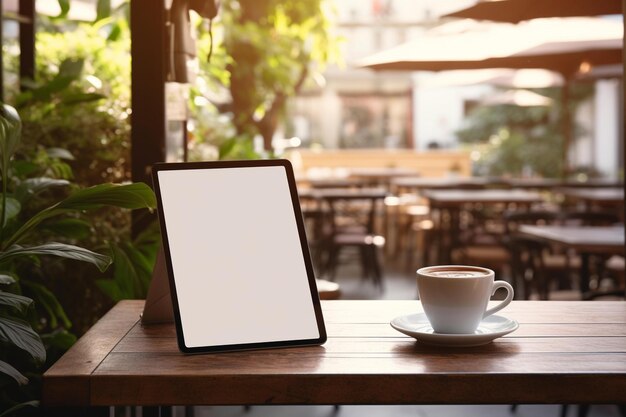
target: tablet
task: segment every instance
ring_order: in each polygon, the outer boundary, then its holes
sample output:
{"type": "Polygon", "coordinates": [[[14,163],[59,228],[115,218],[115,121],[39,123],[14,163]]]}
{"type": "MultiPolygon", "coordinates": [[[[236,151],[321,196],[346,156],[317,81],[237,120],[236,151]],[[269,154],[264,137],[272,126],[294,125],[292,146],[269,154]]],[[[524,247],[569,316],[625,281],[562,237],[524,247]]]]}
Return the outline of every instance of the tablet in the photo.
{"type": "Polygon", "coordinates": [[[326,334],[292,168],[288,160],[263,160],[259,161],[232,161],[154,164],[152,174],[158,205],[158,211],[179,347],[182,352],[193,353],[321,344],[326,341],[326,334]]]}

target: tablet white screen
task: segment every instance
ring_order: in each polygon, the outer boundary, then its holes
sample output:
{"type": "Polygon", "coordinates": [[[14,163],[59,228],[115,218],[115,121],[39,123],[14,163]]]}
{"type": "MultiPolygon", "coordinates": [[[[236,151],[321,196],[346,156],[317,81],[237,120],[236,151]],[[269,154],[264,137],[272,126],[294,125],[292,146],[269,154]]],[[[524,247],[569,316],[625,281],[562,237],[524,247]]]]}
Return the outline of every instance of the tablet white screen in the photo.
{"type": "Polygon", "coordinates": [[[320,337],[318,329],[285,168],[281,166],[170,170],[158,171],[159,185],[182,326],[186,346],[190,348],[208,346],[316,339],[320,337]]]}

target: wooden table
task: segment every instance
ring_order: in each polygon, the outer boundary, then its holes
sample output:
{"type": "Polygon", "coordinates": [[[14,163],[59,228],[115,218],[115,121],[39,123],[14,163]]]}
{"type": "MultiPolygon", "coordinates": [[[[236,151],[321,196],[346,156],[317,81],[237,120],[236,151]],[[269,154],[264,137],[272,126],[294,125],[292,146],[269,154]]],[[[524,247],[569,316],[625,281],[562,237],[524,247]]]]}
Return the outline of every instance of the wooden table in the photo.
{"type": "Polygon", "coordinates": [[[471,186],[482,187],[489,184],[489,179],[481,177],[400,177],[392,180],[391,184],[397,187],[415,189],[456,189],[463,188],[463,186],[471,186]]]}
{"type": "Polygon", "coordinates": [[[581,257],[580,288],[583,295],[589,291],[589,284],[590,272],[589,259],[592,254],[604,254],[608,255],[619,254],[624,254],[625,246],[624,226],[584,226],[520,225],[519,232],[528,236],[541,239],[552,244],[557,244],[575,250],[581,257]]]}
{"type": "Polygon", "coordinates": [[[432,210],[438,212],[438,218],[437,231],[438,263],[449,263],[452,249],[457,246],[461,228],[460,223],[460,212],[469,206],[479,205],[486,206],[505,205],[503,206],[515,205],[517,209],[523,208],[527,209],[533,204],[542,202],[543,198],[539,193],[521,190],[492,189],[494,190],[426,190],[423,195],[428,199],[432,210]]]}
{"type": "Polygon", "coordinates": [[[511,204],[528,205],[543,201],[542,197],[539,193],[521,190],[510,190],[495,189],[491,190],[430,190],[425,192],[425,197],[428,198],[432,206],[440,208],[459,208],[467,204],[511,204]]]}
{"type": "Polygon", "coordinates": [[[558,187],[579,188],[612,188],[623,187],[623,183],[618,181],[605,179],[597,179],[585,181],[567,180],[567,181],[551,178],[513,178],[505,180],[512,188],[541,189],[553,189],[558,187]]]}
{"type": "Polygon", "coordinates": [[[415,176],[420,174],[419,172],[413,169],[401,167],[365,167],[363,168],[351,168],[348,170],[350,178],[357,179],[369,185],[382,186],[388,188],[392,180],[399,177],[415,176]]]}
{"type": "MultiPolygon", "coordinates": [[[[624,206],[624,189],[618,188],[566,188],[559,191],[566,197],[570,199],[582,202],[587,210],[591,210],[595,206],[600,207],[619,208],[624,206]]],[[[623,210],[618,210],[620,217],[623,217],[623,210]]]]}
{"type": "Polygon", "coordinates": [[[416,404],[623,403],[626,390],[626,302],[587,302],[515,301],[500,313],[521,323],[518,330],[485,346],[472,348],[441,348],[422,345],[392,329],[388,322],[396,316],[422,311],[418,301],[322,301],[322,308],[329,338],[324,346],[185,356],[177,350],[173,324],[144,327],[138,322],[144,301],[122,301],[109,312],[43,375],[43,406],[170,405],[321,404],[416,404]]]}

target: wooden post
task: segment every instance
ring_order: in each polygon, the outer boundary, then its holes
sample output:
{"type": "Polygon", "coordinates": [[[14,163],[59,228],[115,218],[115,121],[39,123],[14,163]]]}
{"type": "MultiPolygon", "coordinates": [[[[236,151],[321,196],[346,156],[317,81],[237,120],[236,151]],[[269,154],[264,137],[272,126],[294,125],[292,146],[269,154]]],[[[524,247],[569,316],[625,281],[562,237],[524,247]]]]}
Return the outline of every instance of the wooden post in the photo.
{"type": "Polygon", "coordinates": [[[153,163],[165,161],[166,121],[165,109],[166,53],[166,11],[163,1],[145,0],[131,0],[131,54],[132,58],[131,75],[131,89],[132,99],[131,162],[132,180],[151,183],[149,168],[153,163]]]}
{"type": "MultiPolygon", "coordinates": [[[[28,79],[29,80],[35,80],[35,4],[35,0],[19,0],[19,14],[21,18],[19,22],[19,34],[20,54],[19,58],[20,68],[20,80],[28,79]]],[[[25,87],[22,82],[20,81],[20,86],[23,91],[25,87]]]]}
{"type": "MultiPolygon", "coordinates": [[[[150,168],[154,163],[165,161],[167,128],[165,105],[166,59],[167,53],[166,10],[163,0],[130,0],[131,10],[131,103],[132,107],[131,124],[131,173],[133,182],[144,182],[151,185],[150,168]]],[[[145,210],[133,211],[132,228],[134,235],[145,229],[155,218],[145,210]]]]}

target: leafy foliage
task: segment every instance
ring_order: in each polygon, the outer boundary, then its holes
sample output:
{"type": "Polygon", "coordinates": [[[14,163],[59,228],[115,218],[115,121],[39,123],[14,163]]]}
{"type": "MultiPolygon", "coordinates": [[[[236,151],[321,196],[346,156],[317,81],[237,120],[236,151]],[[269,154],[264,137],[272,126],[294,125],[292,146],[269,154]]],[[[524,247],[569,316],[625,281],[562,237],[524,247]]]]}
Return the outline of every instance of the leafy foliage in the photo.
{"type": "MultiPolygon", "coordinates": [[[[534,107],[525,107],[506,105],[479,107],[466,119],[464,128],[456,132],[462,142],[474,145],[474,149],[481,154],[476,164],[481,175],[506,176],[519,176],[525,174],[531,174],[549,178],[558,177],[562,171],[562,128],[560,98],[561,89],[555,88],[537,90],[542,94],[552,98],[553,102],[551,107],[538,106],[534,107]]],[[[590,95],[592,89],[587,85],[573,87],[570,111],[575,112],[578,105],[590,95]]],[[[575,136],[581,133],[581,128],[575,127],[574,132],[575,136]]]]}
{"type": "Polygon", "coordinates": [[[49,343],[65,347],[74,340],[61,326],[68,328],[71,324],[56,295],[42,283],[33,279],[33,270],[44,276],[51,271],[42,269],[42,258],[53,257],[89,263],[104,272],[112,262],[111,257],[73,244],[42,240],[52,233],[63,231],[65,235],[75,235],[84,232],[86,224],[78,217],[85,211],[111,206],[129,209],[142,208],[154,208],[157,204],[151,188],[142,183],[121,185],[111,184],[102,184],[86,188],[76,188],[58,202],[42,208],[37,203],[46,202],[51,197],[44,194],[57,189],[70,187],[68,181],[45,177],[23,178],[14,166],[17,161],[13,160],[20,137],[21,123],[16,110],[4,104],[0,116],[0,139],[2,190],[0,205],[3,214],[0,223],[0,283],[13,291],[0,291],[0,344],[3,348],[0,357],[0,374],[7,375],[19,384],[26,384],[26,379],[11,360],[21,363],[19,354],[12,354],[15,350],[25,352],[36,366],[42,364],[46,358],[46,351],[41,338],[35,329],[53,331],[46,339],[49,343]],[[38,316],[32,309],[33,300],[22,295],[22,292],[33,294],[40,302],[43,309],[43,316],[38,316]]]}
{"type": "Polygon", "coordinates": [[[192,133],[198,141],[207,140],[221,148],[219,156],[230,154],[228,150],[239,156],[245,156],[255,136],[260,135],[263,139],[263,146],[266,151],[271,150],[271,139],[284,114],[287,99],[297,93],[309,77],[329,61],[337,58],[336,40],[329,32],[328,6],[324,0],[297,1],[291,0],[228,0],[221,3],[219,20],[213,25],[215,36],[210,60],[204,60],[209,54],[211,42],[207,25],[203,23],[198,26],[199,32],[200,80],[192,91],[192,112],[194,116],[192,133]],[[241,147],[224,143],[231,138],[243,144],[241,147]]]}
{"type": "Polygon", "coordinates": [[[25,160],[40,152],[61,145],[68,153],[81,156],[72,161],[72,170],[79,185],[92,185],[101,183],[126,181],[130,179],[130,35],[125,7],[126,3],[107,14],[106,1],[99,1],[98,6],[99,17],[96,23],[84,22],[73,22],[66,19],[51,19],[38,15],[40,26],[36,34],[37,52],[36,80],[29,81],[30,88],[23,92],[9,90],[8,101],[16,104],[23,121],[23,145],[21,151],[25,160]]]}

